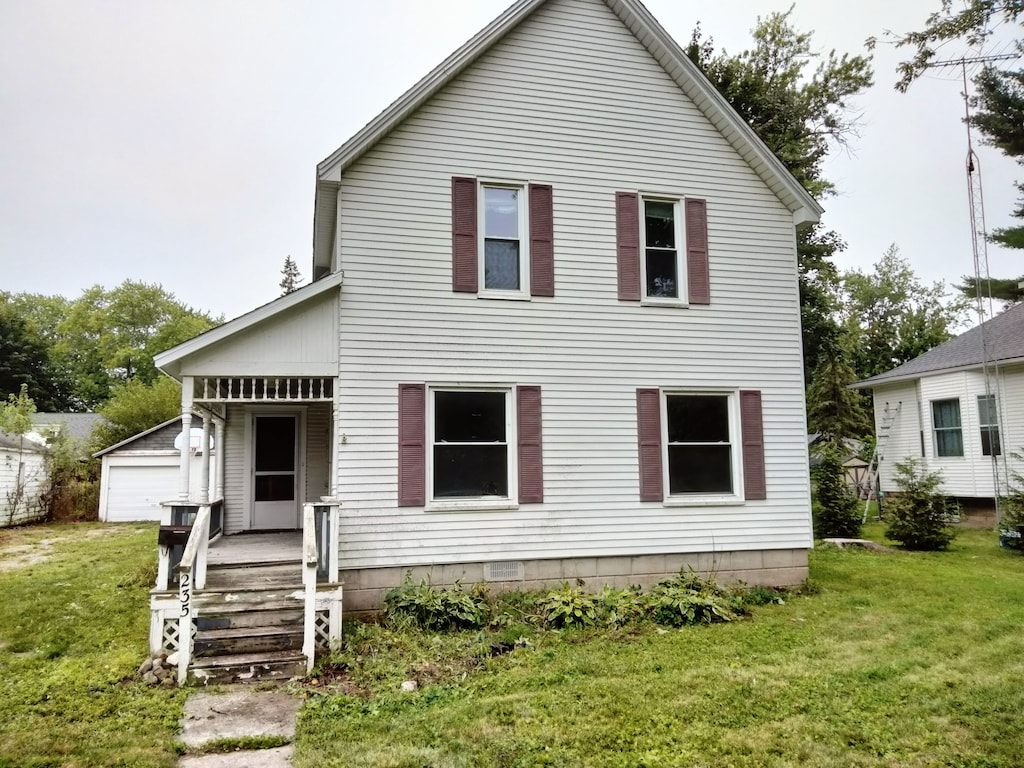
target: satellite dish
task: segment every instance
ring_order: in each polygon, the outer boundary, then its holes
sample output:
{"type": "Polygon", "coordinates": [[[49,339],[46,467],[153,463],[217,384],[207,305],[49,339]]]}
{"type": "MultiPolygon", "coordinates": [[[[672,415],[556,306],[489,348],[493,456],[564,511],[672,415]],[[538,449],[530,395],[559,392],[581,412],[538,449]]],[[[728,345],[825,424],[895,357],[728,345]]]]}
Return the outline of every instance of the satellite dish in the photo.
{"type": "MultiPolygon", "coordinates": [[[[202,453],[203,433],[203,428],[190,428],[189,443],[189,449],[193,454],[202,453]]],[[[181,432],[176,437],[174,441],[174,449],[181,450],[185,433],[181,432]]],[[[214,447],[214,441],[212,433],[209,438],[209,447],[212,451],[214,447]]]]}

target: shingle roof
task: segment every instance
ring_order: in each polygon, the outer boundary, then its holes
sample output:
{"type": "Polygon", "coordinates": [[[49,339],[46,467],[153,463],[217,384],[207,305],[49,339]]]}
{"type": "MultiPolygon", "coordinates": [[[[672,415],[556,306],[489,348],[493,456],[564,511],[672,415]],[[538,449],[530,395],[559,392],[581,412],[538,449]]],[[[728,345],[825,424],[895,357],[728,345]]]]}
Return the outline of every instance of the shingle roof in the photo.
{"type": "Polygon", "coordinates": [[[103,418],[99,414],[93,413],[36,413],[31,416],[33,424],[37,426],[48,426],[59,425],[69,437],[75,440],[86,440],[90,435],[94,424],[103,418]]]}
{"type": "Polygon", "coordinates": [[[982,324],[940,345],[896,368],[854,384],[854,388],[870,388],[873,384],[896,380],[913,379],[925,374],[944,370],[970,368],[983,365],[982,333],[987,334],[988,357],[990,361],[997,362],[1024,360],[1024,302],[1010,308],[982,324]]]}

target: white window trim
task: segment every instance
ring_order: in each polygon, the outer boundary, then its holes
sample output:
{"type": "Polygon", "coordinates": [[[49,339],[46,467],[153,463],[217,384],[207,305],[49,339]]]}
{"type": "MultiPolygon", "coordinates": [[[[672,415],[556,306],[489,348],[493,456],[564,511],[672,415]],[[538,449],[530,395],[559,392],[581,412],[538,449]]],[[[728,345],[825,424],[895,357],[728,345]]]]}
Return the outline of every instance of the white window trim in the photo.
{"type": "Polygon", "coordinates": [[[426,500],[425,511],[443,511],[518,510],[518,439],[516,429],[517,400],[515,386],[510,384],[453,385],[445,384],[427,384],[426,461],[426,500]],[[505,394],[506,412],[506,432],[508,484],[508,497],[473,497],[453,499],[434,499],[434,447],[435,417],[434,394],[439,391],[458,392],[501,392],[505,394]]]}
{"type": "Polygon", "coordinates": [[[641,305],[660,306],[689,307],[685,237],[684,197],[660,194],[650,194],[639,192],[639,225],[641,299],[641,305]],[[673,204],[676,242],[677,297],[651,297],[647,295],[646,201],[669,203],[673,204]]]}
{"type": "Polygon", "coordinates": [[[938,460],[961,460],[966,458],[967,452],[964,431],[964,415],[960,397],[939,397],[929,401],[929,411],[932,439],[933,457],[938,460]],[[938,434],[940,430],[946,432],[953,431],[954,427],[946,427],[940,428],[936,426],[934,404],[947,402],[956,402],[960,424],[956,429],[960,431],[961,454],[939,455],[938,434]]]}
{"type": "Polygon", "coordinates": [[[530,300],[529,220],[528,215],[529,204],[528,197],[529,182],[492,179],[479,179],[477,187],[478,237],[478,298],[494,298],[510,300],[530,300]],[[518,290],[491,289],[486,288],[485,268],[486,264],[485,244],[486,236],[486,216],[485,193],[487,188],[519,189],[518,229],[519,233],[519,280],[520,286],[518,290]]]}
{"type": "Polygon", "coordinates": [[[1002,445],[1001,427],[998,410],[998,396],[994,393],[977,395],[976,406],[978,417],[979,450],[982,458],[991,459],[994,453],[984,453],[984,435],[988,430],[990,438],[994,435],[999,444],[1000,451],[993,456],[1001,458],[1002,452],[1002,445]],[[995,422],[986,423],[982,421],[981,403],[986,400],[991,401],[992,407],[985,410],[989,412],[989,417],[995,416],[995,422]]]}
{"type": "Polygon", "coordinates": [[[740,418],[738,389],[699,389],[665,388],[661,390],[662,467],[663,471],[663,506],[718,506],[744,504],[742,438],[740,418]],[[667,399],[672,396],[725,396],[727,400],[727,409],[729,420],[729,435],[731,451],[731,465],[733,492],[726,494],[670,494],[670,480],[667,399]]]}

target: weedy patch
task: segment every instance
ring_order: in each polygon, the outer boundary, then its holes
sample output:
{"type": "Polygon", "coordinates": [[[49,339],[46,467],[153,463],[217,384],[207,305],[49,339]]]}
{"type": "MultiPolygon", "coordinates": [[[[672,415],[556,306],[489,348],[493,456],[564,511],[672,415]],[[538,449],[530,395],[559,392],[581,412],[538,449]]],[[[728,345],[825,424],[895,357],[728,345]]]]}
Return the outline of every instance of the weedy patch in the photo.
{"type": "MultiPolygon", "coordinates": [[[[1024,705],[1024,558],[999,549],[993,532],[963,531],[948,551],[911,554],[823,548],[811,552],[811,583],[799,592],[752,589],[743,593],[742,608],[753,620],[675,627],[634,621],[615,628],[598,623],[589,628],[552,631],[527,620],[543,597],[517,597],[516,631],[527,643],[494,657],[484,652],[500,628],[439,633],[372,625],[346,633],[346,675],[359,685],[359,695],[314,695],[301,714],[293,762],[296,768],[415,766],[741,766],[837,766],[949,765],[1006,768],[1020,765],[1020,713],[1024,705]],[[426,683],[414,692],[402,692],[400,684],[420,670],[426,683]]],[[[863,535],[882,541],[882,526],[872,524],[863,535]]],[[[597,596],[596,616],[617,598],[597,596]]]]}

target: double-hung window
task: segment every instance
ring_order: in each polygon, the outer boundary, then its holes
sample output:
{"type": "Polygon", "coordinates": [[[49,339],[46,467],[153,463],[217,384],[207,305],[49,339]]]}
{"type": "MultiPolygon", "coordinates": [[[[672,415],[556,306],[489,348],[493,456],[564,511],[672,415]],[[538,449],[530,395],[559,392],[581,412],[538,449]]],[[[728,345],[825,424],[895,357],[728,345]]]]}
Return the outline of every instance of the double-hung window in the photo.
{"type": "Polygon", "coordinates": [[[962,457],[964,452],[959,398],[947,399],[931,401],[935,454],[939,457],[962,457]]]}
{"type": "Polygon", "coordinates": [[[525,236],[525,189],[521,186],[480,184],[481,203],[479,207],[482,214],[481,233],[480,283],[484,292],[496,291],[522,294],[528,261],[528,240],[525,236]]]}
{"type": "Polygon", "coordinates": [[[736,484],[735,471],[736,463],[731,398],[730,394],[679,394],[667,393],[665,397],[667,462],[666,478],[669,496],[696,494],[730,495],[735,492],[736,484]]]}
{"type": "Polygon", "coordinates": [[[982,450],[983,456],[1001,456],[1001,446],[996,399],[994,394],[977,396],[978,404],[979,422],[982,450]]]}
{"type": "Polygon", "coordinates": [[[679,201],[644,197],[642,201],[643,219],[641,230],[643,255],[642,262],[642,281],[645,299],[679,301],[686,298],[685,281],[685,271],[682,267],[680,256],[682,233],[679,201]]]}
{"type": "Polygon", "coordinates": [[[511,407],[511,392],[507,389],[483,390],[459,390],[435,389],[431,391],[433,408],[430,429],[431,498],[435,500],[480,499],[511,499],[510,483],[512,455],[509,448],[513,425],[510,419],[511,407]]]}

